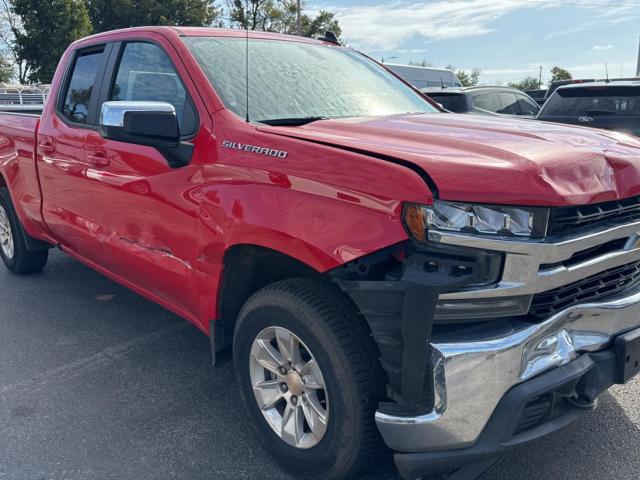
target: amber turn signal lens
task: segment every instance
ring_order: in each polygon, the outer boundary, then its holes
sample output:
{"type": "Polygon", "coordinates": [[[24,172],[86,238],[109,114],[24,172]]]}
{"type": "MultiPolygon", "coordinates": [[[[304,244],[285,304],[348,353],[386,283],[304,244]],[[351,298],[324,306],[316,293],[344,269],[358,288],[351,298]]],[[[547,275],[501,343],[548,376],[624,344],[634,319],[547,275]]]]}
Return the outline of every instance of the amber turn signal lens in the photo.
{"type": "Polygon", "coordinates": [[[404,219],[406,227],[412,236],[419,241],[426,241],[426,211],[421,207],[416,205],[406,204],[404,211],[404,219]]]}

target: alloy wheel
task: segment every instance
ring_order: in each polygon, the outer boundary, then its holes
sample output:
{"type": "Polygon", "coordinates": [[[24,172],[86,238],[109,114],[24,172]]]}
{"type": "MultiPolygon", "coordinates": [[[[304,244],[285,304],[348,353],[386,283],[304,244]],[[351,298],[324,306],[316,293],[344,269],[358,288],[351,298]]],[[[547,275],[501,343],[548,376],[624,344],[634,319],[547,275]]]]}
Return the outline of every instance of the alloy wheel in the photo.
{"type": "Polygon", "coordinates": [[[297,448],[307,449],[318,445],[326,433],[329,417],[328,398],[324,379],[320,366],[309,349],[294,333],[283,327],[268,327],[258,334],[252,345],[250,357],[250,376],[255,399],[266,421],[277,435],[288,444],[297,448]]]}
{"type": "Polygon", "coordinates": [[[12,259],[14,254],[14,244],[12,232],[11,227],[8,216],[4,208],[0,204],[0,246],[4,254],[7,259],[12,259]]]}

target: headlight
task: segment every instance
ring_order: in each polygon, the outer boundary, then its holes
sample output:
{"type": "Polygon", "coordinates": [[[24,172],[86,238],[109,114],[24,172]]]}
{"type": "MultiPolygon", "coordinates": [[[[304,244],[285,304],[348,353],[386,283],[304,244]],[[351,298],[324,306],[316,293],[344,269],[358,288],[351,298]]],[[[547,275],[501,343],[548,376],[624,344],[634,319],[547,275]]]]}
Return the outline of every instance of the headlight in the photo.
{"type": "Polygon", "coordinates": [[[404,221],[407,228],[414,238],[423,242],[426,238],[427,230],[432,229],[436,230],[522,237],[544,236],[545,227],[536,228],[537,221],[536,212],[545,219],[541,219],[546,224],[546,215],[542,215],[541,209],[529,209],[517,207],[470,204],[439,201],[435,201],[433,205],[426,206],[406,203],[404,211],[404,221]]]}

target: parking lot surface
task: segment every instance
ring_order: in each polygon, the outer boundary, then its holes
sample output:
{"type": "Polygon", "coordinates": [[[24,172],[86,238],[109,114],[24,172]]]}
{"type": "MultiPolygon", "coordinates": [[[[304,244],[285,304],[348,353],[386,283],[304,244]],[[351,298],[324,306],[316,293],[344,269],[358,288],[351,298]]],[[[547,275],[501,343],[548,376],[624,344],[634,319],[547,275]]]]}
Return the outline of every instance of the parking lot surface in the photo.
{"type": "MultiPolygon", "coordinates": [[[[290,479],[257,444],[241,406],[230,362],[211,368],[208,339],[184,321],[55,251],[44,273],[20,278],[0,268],[0,479],[74,480],[79,479],[290,479]]],[[[640,380],[616,389],[602,396],[599,407],[562,432],[511,454],[485,479],[640,479],[640,380]]],[[[389,454],[377,472],[366,478],[372,480],[397,479],[389,454]]]]}

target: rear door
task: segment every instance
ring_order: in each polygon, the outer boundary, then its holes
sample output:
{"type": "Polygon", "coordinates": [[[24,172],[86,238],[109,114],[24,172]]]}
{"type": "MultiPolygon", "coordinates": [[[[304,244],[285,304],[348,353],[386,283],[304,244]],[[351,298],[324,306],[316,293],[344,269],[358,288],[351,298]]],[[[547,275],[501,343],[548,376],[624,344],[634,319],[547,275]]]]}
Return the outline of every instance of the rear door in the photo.
{"type": "Polygon", "coordinates": [[[37,152],[37,162],[43,200],[43,218],[49,229],[62,244],[77,252],[87,252],[93,242],[93,226],[84,212],[86,201],[84,193],[86,166],[86,155],[85,146],[88,136],[97,131],[97,107],[99,87],[111,46],[105,43],[73,52],[68,64],[63,82],[56,96],[54,108],[48,107],[47,115],[43,115],[38,135],[37,152]]]}

